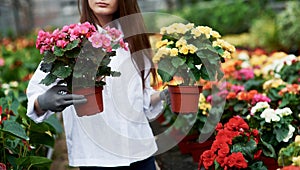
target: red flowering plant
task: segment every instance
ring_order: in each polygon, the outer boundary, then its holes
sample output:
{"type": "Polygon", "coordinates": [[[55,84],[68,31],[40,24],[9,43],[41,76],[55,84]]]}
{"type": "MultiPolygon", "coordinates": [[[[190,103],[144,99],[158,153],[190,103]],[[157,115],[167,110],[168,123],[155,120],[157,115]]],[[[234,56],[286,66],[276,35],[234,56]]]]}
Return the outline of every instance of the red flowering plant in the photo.
{"type": "Polygon", "coordinates": [[[239,116],[234,116],[225,124],[219,123],[216,128],[216,134],[215,139],[212,145],[210,150],[206,150],[200,157],[199,164],[199,169],[203,167],[206,169],[226,169],[248,169],[246,168],[255,169],[267,169],[259,158],[262,152],[260,148],[260,137],[258,129],[251,129],[245,120],[239,116]]]}
{"type": "Polygon", "coordinates": [[[107,27],[100,31],[97,31],[96,27],[88,22],[83,23],[73,24],[64,26],[62,29],[56,29],[52,32],[47,32],[40,30],[37,37],[36,48],[39,49],[41,54],[43,54],[43,58],[40,69],[48,75],[40,81],[42,84],[49,85],[53,83],[58,79],[67,84],[71,91],[72,77],[84,87],[90,85],[88,80],[92,80],[95,82],[95,86],[101,86],[106,84],[102,79],[106,76],[119,76],[120,72],[112,71],[109,65],[111,57],[115,55],[115,50],[120,47],[128,51],[127,43],[124,43],[121,31],[115,28],[107,27]]]}

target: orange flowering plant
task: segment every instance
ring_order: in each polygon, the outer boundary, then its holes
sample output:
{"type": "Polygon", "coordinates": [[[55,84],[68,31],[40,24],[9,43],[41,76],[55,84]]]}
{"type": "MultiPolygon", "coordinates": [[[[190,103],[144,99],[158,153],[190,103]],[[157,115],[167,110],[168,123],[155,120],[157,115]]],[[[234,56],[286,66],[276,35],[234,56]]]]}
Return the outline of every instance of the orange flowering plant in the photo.
{"type": "MultiPolygon", "coordinates": [[[[228,82],[225,83],[218,88],[220,88],[217,94],[216,95],[222,99],[226,100],[223,113],[221,119],[222,122],[225,123],[233,116],[239,115],[240,116],[246,118],[249,112],[250,108],[256,104],[256,103],[266,101],[264,102],[269,102],[271,101],[268,97],[261,93],[260,93],[256,90],[254,90],[246,91],[244,86],[232,84],[228,82]]],[[[211,95],[207,95],[208,96],[206,98],[207,102],[211,103],[212,101],[213,96],[211,95]]],[[[212,93],[208,91],[207,86],[204,86],[204,94],[211,94],[212,93]]]]}
{"type": "Polygon", "coordinates": [[[267,95],[271,100],[271,105],[274,106],[281,108],[288,107],[292,110],[293,110],[293,115],[295,123],[300,121],[300,107],[299,109],[300,101],[300,88],[299,84],[290,84],[286,82],[285,82],[280,78],[275,78],[270,80],[269,80],[264,83],[263,88],[265,91],[267,95]]]}

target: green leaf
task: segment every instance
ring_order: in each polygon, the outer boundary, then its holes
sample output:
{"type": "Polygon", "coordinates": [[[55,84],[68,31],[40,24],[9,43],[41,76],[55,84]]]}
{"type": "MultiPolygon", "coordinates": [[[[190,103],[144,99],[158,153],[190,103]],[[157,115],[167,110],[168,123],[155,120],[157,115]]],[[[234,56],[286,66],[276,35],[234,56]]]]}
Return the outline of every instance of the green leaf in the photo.
{"type": "Polygon", "coordinates": [[[61,66],[62,65],[58,65],[53,68],[53,73],[51,73],[59,78],[64,79],[71,75],[72,71],[73,70],[69,67],[61,66]]]}
{"type": "Polygon", "coordinates": [[[263,153],[265,156],[275,158],[276,156],[275,150],[271,144],[269,144],[266,142],[261,138],[262,139],[260,139],[263,146],[263,153]]]}
{"type": "Polygon", "coordinates": [[[37,167],[44,166],[48,166],[53,162],[49,159],[44,157],[34,156],[30,156],[31,167],[35,167],[35,166],[37,167]]]}
{"type": "Polygon", "coordinates": [[[262,161],[258,161],[252,164],[248,167],[250,170],[268,170],[267,167],[265,167],[264,163],[262,161]]]}
{"type": "Polygon", "coordinates": [[[240,102],[236,103],[233,107],[235,112],[241,113],[245,107],[246,109],[247,107],[247,103],[240,102]]]}
{"type": "Polygon", "coordinates": [[[162,79],[163,82],[168,82],[172,80],[174,75],[175,75],[176,71],[176,68],[172,65],[170,60],[166,58],[162,60],[161,59],[159,63],[158,64],[158,73],[162,79]]]}
{"type": "Polygon", "coordinates": [[[7,132],[17,137],[27,140],[29,140],[29,138],[26,134],[25,130],[23,129],[21,125],[16,122],[11,120],[6,120],[8,121],[4,121],[3,124],[4,125],[2,131],[7,132]]]}
{"type": "Polygon", "coordinates": [[[56,60],[56,56],[52,53],[49,51],[45,51],[44,54],[43,61],[48,64],[51,63],[52,63],[56,60]]]}
{"type": "Polygon", "coordinates": [[[63,132],[63,128],[60,122],[56,116],[55,114],[52,115],[47,119],[43,121],[49,125],[54,128],[56,133],[61,133],[63,132]]]}
{"type": "MultiPolygon", "coordinates": [[[[217,68],[217,79],[220,80],[224,77],[225,74],[224,73],[221,69],[217,68]]],[[[221,67],[221,66],[220,65],[220,67],[221,67]]]]}
{"type": "Polygon", "coordinates": [[[54,52],[52,53],[56,56],[60,56],[59,57],[63,56],[65,51],[63,49],[56,46],[54,48],[54,52]]]}
{"type": "Polygon", "coordinates": [[[18,166],[24,167],[24,169],[34,169],[45,170],[50,169],[50,168],[52,161],[49,159],[45,157],[35,156],[26,156],[28,157],[24,157],[18,158],[16,162],[18,166]]]}
{"type": "Polygon", "coordinates": [[[41,65],[40,70],[46,73],[50,72],[52,68],[53,64],[54,63],[48,63],[42,62],[41,65]]]}
{"type": "Polygon", "coordinates": [[[192,69],[190,69],[189,75],[194,81],[198,81],[200,78],[201,74],[200,70],[199,70],[196,68],[192,69]]]}
{"type": "Polygon", "coordinates": [[[44,122],[41,123],[37,123],[30,119],[30,129],[29,129],[31,132],[44,133],[47,131],[50,131],[50,128],[48,124],[44,122]]]}
{"type": "Polygon", "coordinates": [[[200,71],[201,77],[205,80],[210,80],[210,78],[208,74],[207,69],[203,66],[201,66],[200,71]]]}
{"type": "Polygon", "coordinates": [[[20,140],[23,140],[19,138],[11,139],[7,138],[5,143],[5,147],[11,151],[13,155],[14,154],[18,154],[19,153],[19,149],[18,146],[22,141],[20,140]]]}
{"type": "Polygon", "coordinates": [[[75,48],[70,51],[66,51],[65,53],[65,56],[69,58],[75,58],[79,56],[77,55],[79,55],[81,50],[79,49],[81,48],[75,48]]]}
{"type": "Polygon", "coordinates": [[[243,142],[235,144],[232,147],[232,152],[239,152],[243,153],[243,155],[247,156],[249,158],[253,159],[253,155],[257,147],[257,146],[256,142],[252,139],[250,139],[247,143],[243,143],[243,142]]]}
{"type": "Polygon", "coordinates": [[[179,37],[178,37],[166,35],[163,35],[162,38],[162,40],[169,39],[167,40],[176,42],[178,38],[179,40],[179,37]]]}
{"type": "Polygon", "coordinates": [[[14,167],[17,167],[16,160],[17,159],[14,155],[10,154],[8,154],[7,157],[8,162],[14,167]]]}
{"type": "Polygon", "coordinates": [[[223,55],[224,51],[221,47],[217,46],[213,48],[217,51],[218,54],[223,55]]]}
{"type": "Polygon", "coordinates": [[[10,109],[11,111],[12,109],[13,113],[18,114],[18,109],[20,104],[18,100],[16,99],[14,99],[11,104],[10,109]]]}
{"type": "Polygon", "coordinates": [[[111,62],[111,58],[107,55],[101,58],[99,56],[99,60],[100,58],[101,60],[100,66],[106,66],[111,62]]]}
{"type": "Polygon", "coordinates": [[[289,131],[289,129],[287,125],[281,125],[284,126],[280,128],[276,128],[275,127],[274,132],[276,135],[276,139],[278,142],[282,142],[283,140],[287,135],[289,131]]]}
{"type": "Polygon", "coordinates": [[[271,100],[272,101],[276,101],[282,98],[278,93],[278,90],[277,90],[273,88],[269,90],[267,95],[271,100]]]}
{"type": "Polygon", "coordinates": [[[19,116],[21,120],[23,125],[28,126],[29,126],[29,122],[28,124],[30,118],[26,115],[26,108],[24,107],[22,107],[22,110],[24,110],[19,112],[19,116]]]}
{"type": "Polygon", "coordinates": [[[72,41],[65,47],[65,51],[68,51],[73,49],[79,45],[80,40],[79,39],[75,39],[77,40],[72,41]]]}
{"type": "Polygon", "coordinates": [[[279,106],[280,108],[285,107],[290,104],[291,98],[290,100],[290,96],[291,95],[285,94],[279,106]]]}
{"type": "Polygon", "coordinates": [[[8,100],[5,99],[7,98],[2,97],[4,98],[0,98],[0,107],[1,105],[3,110],[9,108],[8,100]]]}
{"type": "Polygon", "coordinates": [[[251,80],[249,80],[244,84],[245,90],[249,91],[252,90],[256,90],[260,91],[262,90],[262,86],[265,81],[266,80],[249,79],[251,80]]]}
{"type": "Polygon", "coordinates": [[[46,84],[44,85],[48,86],[56,81],[57,77],[54,75],[50,73],[49,73],[46,77],[39,82],[42,84],[46,84]]]}
{"type": "Polygon", "coordinates": [[[220,164],[215,160],[214,161],[215,169],[216,169],[220,168],[220,164]]]}
{"type": "Polygon", "coordinates": [[[44,133],[31,132],[29,136],[30,138],[30,143],[33,144],[38,144],[45,145],[50,147],[54,147],[55,140],[54,137],[49,135],[50,134],[44,133]]]}
{"type": "Polygon", "coordinates": [[[178,57],[173,57],[171,60],[172,65],[177,69],[178,68],[184,64],[186,60],[178,57]]]}

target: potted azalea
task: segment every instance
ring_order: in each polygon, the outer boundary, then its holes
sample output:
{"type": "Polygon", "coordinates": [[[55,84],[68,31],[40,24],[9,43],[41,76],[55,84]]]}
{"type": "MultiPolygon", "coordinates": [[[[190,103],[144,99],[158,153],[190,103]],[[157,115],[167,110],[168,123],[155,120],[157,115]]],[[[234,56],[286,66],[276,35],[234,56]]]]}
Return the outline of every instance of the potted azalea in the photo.
{"type": "Polygon", "coordinates": [[[158,67],[158,73],[164,83],[169,83],[168,88],[171,95],[172,111],[180,113],[189,113],[191,112],[196,113],[198,110],[198,104],[199,94],[202,90],[202,86],[198,83],[201,78],[205,80],[219,80],[223,77],[223,73],[221,70],[221,62],[225,62],[225,58],[230,58],[231,53],[235,51],[235,47],[220,38],[221,37],[219,33],[206,26],[196,26],[192,23],[185,24],[179,23],[175,23],[170,26],[161,28],[162,39],[156,43],[157,51],[153,58],[154,63],[157,63],[158,67]],[[175,86],[170,84],[171,81],[176,79],[180,81],[175,86]],[[183,95],[185,93],[194,99],[187,98],[183,95]],[[174,97],[179,97],[179,103],[175,102],[178,101],[174,97]]]}
{"type": "Polygon", "coordinates": [[[120,73],[116,71],[112,71],[109,65],[111,57],[115,56],[115,50],[118,48],[123,48],[128,51],[127,43],[124,43],[121,31],[114,28],[107,27],[100,32],[97,31],[95,26],[86,21],[85,23],[73,24],[65,26],[61,29],[57,29],[52,32],[46,32],[42,30],[39,31],[36,43],[36,48],[39,49],[43,57],[40,68],[43,72],[47,73],[46,77],[42,79],[40,83],[44,84],[47,86],[55,82],[66,84],[70,93],[81,94],[85,95],[88,101],[86,104],[76,105],[75,106],[78,115],[88,114],[88,115],[103,111],[102,96],[102,89],[106,82],[102,80],[107,76],[120,76],[120,73]]]}

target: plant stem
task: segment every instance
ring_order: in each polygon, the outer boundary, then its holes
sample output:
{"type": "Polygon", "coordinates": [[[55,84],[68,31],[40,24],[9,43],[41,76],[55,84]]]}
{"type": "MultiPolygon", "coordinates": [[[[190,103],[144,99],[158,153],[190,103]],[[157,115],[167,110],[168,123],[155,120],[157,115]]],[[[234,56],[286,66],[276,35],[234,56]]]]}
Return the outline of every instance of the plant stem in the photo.
{"type": "Polygon", "coordinates": [[[38,151],[42,148],[42,145],[38,145],[40,146],[36,149],[35,154],[38,155],[38,151]]]}
{"type": "Polygon", "coordinates": [[[25,157],[27,153],[27,147],[25,143],[23,148],[24,150],[22,156],[23,157],[25,157]]]}
{"type": "Polygon", "coordinates": [[[3,160],[1,160],[1,162],[6,163],[6,160],[5,147],[4,134],[1,130],[0,132],[0,137],[2,145],[3,155],[3,160]]]}
{"type": "Polygon", "coordinates": [[[190,82],[188,81],[190,81],[188,73],[188,69],[183,69],[182,72],[182,76],[184,83],[183,81],[183,85],[187,85],[185,86],[189,85],[190,82]]]}

